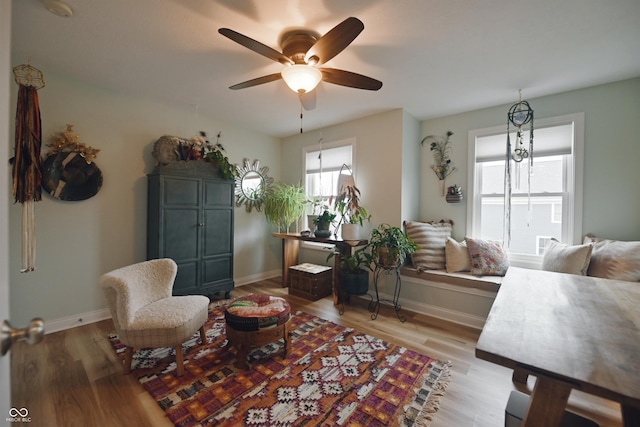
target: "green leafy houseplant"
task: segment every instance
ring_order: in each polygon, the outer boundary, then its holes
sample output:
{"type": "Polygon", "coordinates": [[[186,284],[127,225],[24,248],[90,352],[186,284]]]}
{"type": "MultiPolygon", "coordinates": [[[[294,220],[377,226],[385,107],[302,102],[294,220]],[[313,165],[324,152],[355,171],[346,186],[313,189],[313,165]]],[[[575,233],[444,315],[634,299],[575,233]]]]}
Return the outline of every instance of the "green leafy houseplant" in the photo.
{"type": "Polygon", "coordinates": [[[407,256],[414,252],[418,249],[418,245],[399,228],[385,224],[381,224],[371,232],[368,245],[372,259],[375,263],[384,268],[395,268],[403,264],[407,256]]]}
{"type": "MultiPolygon", "coordinates": [[[[341,254],[339,259],[338,266],[339,270],[341,287],[344,292],[353,295],[360,295],[368,292],[369,276],[367,269],[371,270],[371,257],[368,252],[368,246],[355,250],[351,255],[345,254],[341,254]]],[[[327,258],[327,261],[329,261],[340,252],[331,252],[327,258]]]]}
{"type": "Polygon", "coordinates": [[[336,211],[340,213],[341,217],[341,223],[358,224],[362,226],[365,220],[369,221],[371,217],[366,208],[360,205],[360,190],[354,185],[345,185],[342,189],[341,193],[337,196],[335,203],[336,211]]]}
{"type": "Polygon", "coordinates": [[[301,185],[292,185],[279,182],[272,186],[267,193],[264,204],[264,210],[267,221],[276,225],[282,230],[288,231],[291,224],[301,218],[305,211],[308,202],[305,190],[301,185]]]}
{"type": "Polygon", "coordinates": [[[330,225],[332,224],[336,217],[336,214],[330,213],[329,211],[325,210],[322,214],[322,215],[317,216],[314,220],[314,222],[319,230],[329,230],[330,225]]]}

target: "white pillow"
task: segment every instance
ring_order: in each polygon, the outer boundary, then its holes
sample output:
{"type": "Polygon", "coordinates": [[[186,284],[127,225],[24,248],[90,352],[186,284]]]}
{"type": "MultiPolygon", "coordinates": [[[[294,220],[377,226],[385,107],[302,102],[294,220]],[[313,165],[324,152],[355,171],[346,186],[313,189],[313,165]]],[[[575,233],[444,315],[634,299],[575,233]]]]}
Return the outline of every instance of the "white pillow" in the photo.
{"type": "Polygon", "coordinates": [[[448,236],[445,247],[446,271],[449,273],[464,271],[471,271],[471,262],[467,246],[466,241],[458,242],[454,239],[448,236]]]}
{"type": "Polygon", "coordinates": [[[593,244],[589,243],[587,244],[571,246],[562,243],[552,237],[550,242],[544,253],[542,266],[542,270],[585,276],[589,265],[593,248],[593,244]]]}
{"type": "Polygon", "coordinates": [[[584,243],[593,243],[593,251],[590,264],[587,273],[590,276],[627,281],[640,282],[640,241],[620,241],[596,238],[590,234],[585,237],[584,243]]]}

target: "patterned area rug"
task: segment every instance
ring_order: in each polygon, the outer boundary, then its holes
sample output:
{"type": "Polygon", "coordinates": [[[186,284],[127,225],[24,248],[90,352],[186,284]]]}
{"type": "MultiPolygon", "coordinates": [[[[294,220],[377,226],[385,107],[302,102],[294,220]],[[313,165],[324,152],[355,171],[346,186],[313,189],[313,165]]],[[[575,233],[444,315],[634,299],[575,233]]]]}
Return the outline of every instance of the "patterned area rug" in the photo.
{"type": "MultiPolygon", "coordinates": [[[[245,371],[234,367],[235,350],[227,348],[223,307],[211,307],[206,327],[208,344],[198,345],[199,334],[183,345],[185,356],[185,374],[177,378],[173,350],[167,348],[135,351],[132,373],[157,402],[176,426],[249,426],[254,427],[299,426],[428,426],[436,412],[449,379],[449,364],[303,312],[296,312],[292,319],[294,331],[291,354],[285,360],[282,340],[254,350],[249,355],[250,369],[245,371]]],[[[115,334],[109,339],[117,353],[124,359],[124,347],[115,334]]]]}

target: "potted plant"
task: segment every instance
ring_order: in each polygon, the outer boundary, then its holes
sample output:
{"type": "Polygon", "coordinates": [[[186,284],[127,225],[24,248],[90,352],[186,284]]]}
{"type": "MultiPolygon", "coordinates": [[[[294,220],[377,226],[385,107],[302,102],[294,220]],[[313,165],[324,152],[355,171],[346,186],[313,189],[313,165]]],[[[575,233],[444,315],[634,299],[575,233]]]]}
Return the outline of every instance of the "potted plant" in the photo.
{"type": "Polygon", "coordinates": [[[315,232],[315,220],[324,209],[329,207],[325,205],[321,196],[315,196],[308,202],[311,207],[311,214],[307,214],[308,226],[311,232],[315,232]]]}
{"type": "Polygon", "coordinates": [[[379,266],[386,269],[393,269],[403,264],[407,256],[416,251],[418,247],[413,240],[404,233],[400,228],[392,226],[388,224],[381,224],[371,232],[368,245],[370,249],[370,254],[374,262],[379,266]]]}
{"type": "Polygon", "coordinates": [[[317,228],[314,233],[316,237],[323,238],[328,238],[331,234],[330,227],[336,217],[336,214],[331,213],[326,209],[322,214],[314,219],[314,222],[317,228]]]}
{"type": "Polygon", "coordinates": [[[361,240],[360,232],[365,220],[370,221],[371,216],[365,207],[360,205],[360,190],[353,184],[348,184],[341,187],[341,192],[337,197],[335,202],[336,210],[341,215],[340,224],[342,225],[341,230],[342,239],[346,241],[353,240],[361,240]]]}
{"type": "MultiPolygon", "coordinates": [[[[369,273],[367,269],[371,270],[371,258],[366,246],[356,250],[352,255],[345,254],[341,254],[338,264],[341,290],[350,295],[362,295],[368,293],[369,283],[369,273]]],[[[327,258],[328,261],[340,252],[331,252],[327,258]]]]}
{"type": "Polygon", "coordinates": [[[265,215],[268,221],[278,226],[280,230],[285,230],[287,233],[291,224],[301,218],[305,211],[308,202],[305,190],[301,185],[292,185],[279,182],[270,187],[265,197],[264,208],[265,215]]]}

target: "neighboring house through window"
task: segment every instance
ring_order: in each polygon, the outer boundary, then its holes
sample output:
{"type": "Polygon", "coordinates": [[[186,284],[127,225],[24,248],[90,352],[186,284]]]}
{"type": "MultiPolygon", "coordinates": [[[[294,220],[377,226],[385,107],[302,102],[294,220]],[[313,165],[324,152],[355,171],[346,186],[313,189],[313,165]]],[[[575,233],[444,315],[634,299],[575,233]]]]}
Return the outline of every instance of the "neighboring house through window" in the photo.
{"type": "MultiPolygon", "coordinates": [[[[582,185],[584,114],[580,113],[534,121],[533,164],[529,194],[528,177],[529,162],[525,160],[517,166],[512,161],[511,240],[505,243],[512,264],[531,267],[539,266],[549,239],[553,237],[567,244],[579,243],[582,230],[582,185]]],[[[504,178],[507,134],[506,126],[469,131],[469,148],[468,219],[467,234],[484,239],[503,240],[504,204],[504,178]]],[[[525,145],[528,149],[529,128],[525,132],[525,145]]],[[[514,131],[511,136],[512,143],[516,136],[514,131]]]]}

